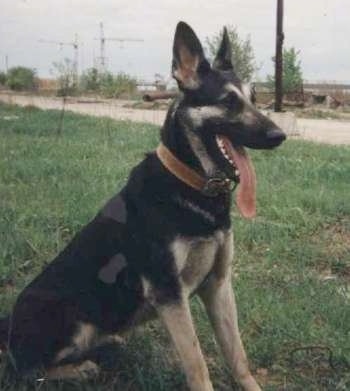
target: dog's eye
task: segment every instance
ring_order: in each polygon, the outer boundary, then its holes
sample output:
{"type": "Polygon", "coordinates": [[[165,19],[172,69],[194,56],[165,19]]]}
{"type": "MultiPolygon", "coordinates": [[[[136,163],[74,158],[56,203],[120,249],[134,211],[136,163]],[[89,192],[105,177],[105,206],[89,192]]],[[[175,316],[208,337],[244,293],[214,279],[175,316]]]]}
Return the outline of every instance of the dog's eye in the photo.
{"type": "Polygon", "coordinates": [[[231,108],[237,105],[238,101],[238,96],[236,94],[232,93],[230,93],[221,100],[220,103],[226,106],[231,108]]]}

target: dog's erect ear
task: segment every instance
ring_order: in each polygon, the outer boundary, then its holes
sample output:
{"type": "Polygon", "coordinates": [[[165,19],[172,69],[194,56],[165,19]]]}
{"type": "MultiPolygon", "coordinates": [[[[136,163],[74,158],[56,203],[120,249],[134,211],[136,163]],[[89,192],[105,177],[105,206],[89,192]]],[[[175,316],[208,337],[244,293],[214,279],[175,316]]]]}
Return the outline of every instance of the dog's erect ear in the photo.
{"type": "Polygon", "coordinates": [[[213,63],[213,68],[219,70],[225,71],[229,70],[233,70],[232,57],[232,52],[230,40],[227,29],[225,26],[224,29],[221,43],[215,59],[213,63]]]}
{"type": "Polygon", "coordinates": [[[209,62],[205,59],[202,46],[194,31],[185,22],[179,22],[176,28],[173,47],[173,52],[172,75],[177,80],[180,89],[186,90],[196,90],[200,85],[200,78],[202,74],[210,70],[209,62]]]}

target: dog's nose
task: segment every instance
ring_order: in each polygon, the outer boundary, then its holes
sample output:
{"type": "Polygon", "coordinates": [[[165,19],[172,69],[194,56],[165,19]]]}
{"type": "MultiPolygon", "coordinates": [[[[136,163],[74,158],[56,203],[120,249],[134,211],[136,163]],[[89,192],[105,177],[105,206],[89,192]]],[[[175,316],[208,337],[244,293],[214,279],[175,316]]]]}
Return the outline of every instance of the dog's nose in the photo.
{"type": "Polygon", "coordinates": [[[266,136],[268,140],[277,144],[277,143],[281,143],[286,139],[286,135],[282,130],[278,129],[272,129],[267,132],[266,136]]]}

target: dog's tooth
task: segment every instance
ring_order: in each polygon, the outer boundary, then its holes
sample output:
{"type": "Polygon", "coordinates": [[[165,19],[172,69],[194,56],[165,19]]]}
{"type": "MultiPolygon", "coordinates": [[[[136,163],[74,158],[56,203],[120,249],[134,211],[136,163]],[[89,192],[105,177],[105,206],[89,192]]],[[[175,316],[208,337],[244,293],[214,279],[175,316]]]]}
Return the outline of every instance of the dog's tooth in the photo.
{"type": "Polygon", "coordinates": [[[240,174],[238,169],[235,170],[235,175],[237,176],[241,175],[240,174]]]}
{"type": "Polygon", "coordinates": [[[216,137],[217,144],[221,152],[226,160],[234,167],[235,167],[234,162],[231,158],[229,152],[226,150],[224,142],[220,139],[221,138],[216,137]]]}
{"type": "Polygon", "coordinates": [[[223,141],[220,139],[218,138],[216,139],[217,143],[220,147],[223,146],[223,141]]]}

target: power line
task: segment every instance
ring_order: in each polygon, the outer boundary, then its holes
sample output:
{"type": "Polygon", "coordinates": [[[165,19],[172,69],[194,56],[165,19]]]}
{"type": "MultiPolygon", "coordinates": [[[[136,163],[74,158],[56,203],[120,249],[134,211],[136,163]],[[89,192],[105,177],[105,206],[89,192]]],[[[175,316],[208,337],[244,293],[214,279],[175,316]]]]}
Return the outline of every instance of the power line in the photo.
{"type": "Polygon", "coordinates": [[[115,41],[120,43],[129,42],[142,42],[145,40],[136,38],[114,37],[105,37],[103,23],[101,22],[99,26],[100,26],[100,37],[98,38],[94,38],[95,40],[99,40],[100,42],[100,57],[98,58],[99,62],[99,71],[102,72],[106,71],[106,62],[107,58],[105,54],[105,47],[106,41],[115,41]]]}

